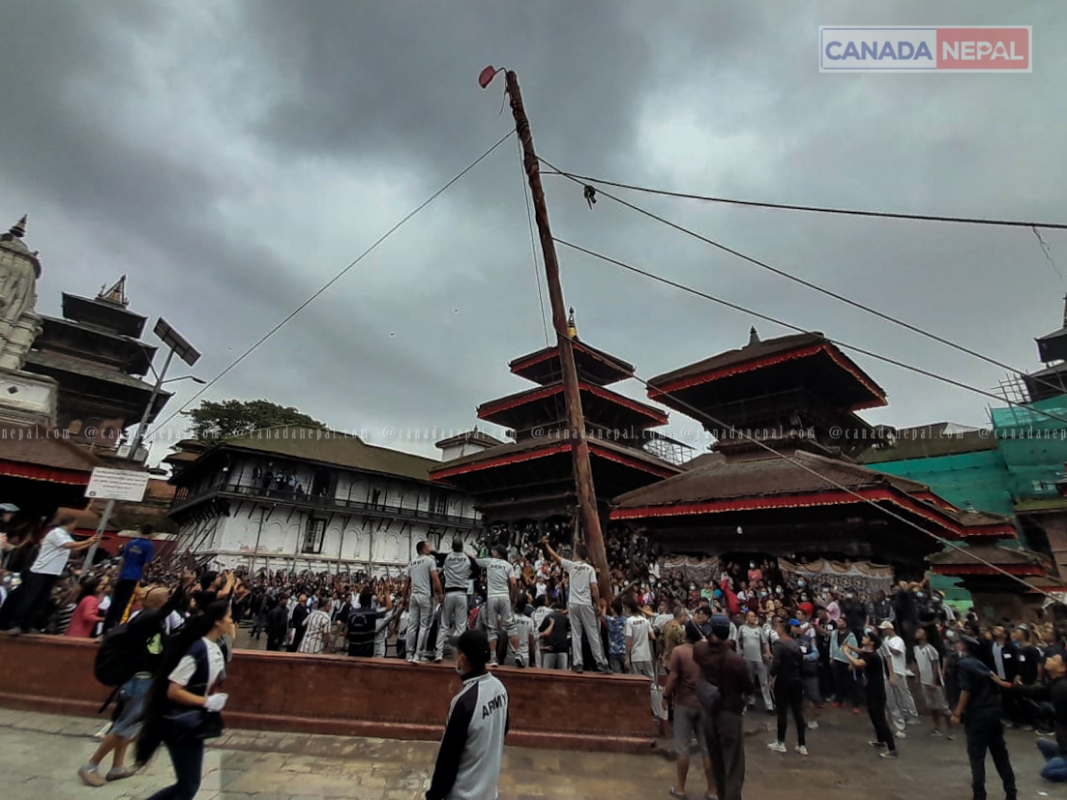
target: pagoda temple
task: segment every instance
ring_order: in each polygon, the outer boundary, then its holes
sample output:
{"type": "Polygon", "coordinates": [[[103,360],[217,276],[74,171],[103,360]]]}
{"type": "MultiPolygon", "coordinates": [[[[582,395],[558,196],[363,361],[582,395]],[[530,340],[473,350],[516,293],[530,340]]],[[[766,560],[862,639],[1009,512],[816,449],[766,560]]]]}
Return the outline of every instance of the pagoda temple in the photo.
{"type": "Polygon", "coordinates": [[[1009,519],[1000,515],[961,510],[933,494],[924,484],[871,470],[856,463],[854,455],[881,438],[881,431],[862,420],[855,412],[886,405],[885,391],[820,332],[812,332],[761,341],[753,328],[748,345],[651,379],[649,398],[700,420],[716,441],[713,453],[700,458],[691,468],[667,480],[623,494],[616,499],[610,518],[641,528],[668,552],[709,554],[756,553],[793,558],[805,556],[872,560],[920,573],[924,558],[942,548],[939,539],[992,541],[1017,535],[1009,519]]]}
{"type": "MultiPolygon", "coordinates": [[[[95,454],[105,458],[116,456],[125,430],[140,421],[154,387],[141,378],[150,370],[157,347],[140,342],[147,317],[129,311],[125,275],[109,289],[106,285],[95,298],[62,293],[62,317],[42,316],[43,327],[25,361],[25,370],[53,378],[59,383],[58,426],[69,432],[71,441],[91,448],[95,454]]],[[[169,392],[159,391],[149,417],[150,423],[171,397],[169,392]]]]}
{"type": "MultiPolygon", "coordinates": [[[[471,494],[486,526],[556,523],[570,528],[579,514],[564,394],[559,346],[552,346],[511,361],[510,372],[536,385],[532,388],[482,404],[477,410],[477,418],[513,430],[514,441],[489,446],[446,461],[430,472],[430,480],[448,484],[471,494]]],[[[668,423],[667,414],[659,408],[628,398],[607,387],[634,376],[633,366],[578,339],[572,308],[569,324],[590,451],[593,480],[602,517],[606,519],[610,498],[678,474],[682,469],[665,458],[659,448],[672,442],[652,430],[668,423]]]]}
{"type": "Polygon", "coordinates": [[[24,215],[8,232],[0,235],[0,494],[1,502],[15,502],[21,511],[11,534],[14,541],[48,521],[60,506],[85,506],[84,496],[93,468],[100,465],[100,460],[55,433],[58,384],[53,378],[33,373],[26,363],[32,343],[41,330],[41,318],[36,312],[37,282],[43,272],[39,254],[25,243],[27,219],[24,215]]]}

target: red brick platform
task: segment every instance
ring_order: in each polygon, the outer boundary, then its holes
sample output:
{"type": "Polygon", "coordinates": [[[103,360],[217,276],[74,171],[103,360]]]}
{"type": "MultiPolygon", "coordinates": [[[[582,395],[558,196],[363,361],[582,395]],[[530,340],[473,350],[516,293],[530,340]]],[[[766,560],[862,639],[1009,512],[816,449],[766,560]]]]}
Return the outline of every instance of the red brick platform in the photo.
{"type": "MultiPolygon", "coordinates": [[[[231,695],[224,715],[228,725],[237,728],[402,739],[436,740],[442,735],[449,700],[461,685],[452,665],[412,665],[396,660],[358,659],[341,656],[310,656],[237,650],[224,689],[231,695]]],[[[515,746],[602,751],[647,752],[654,736],[647,680],[639,677],[586,675],[528,669],[501,668],[496,672],[509,691],[511,726],[508,743],[515,746]]],[[[93,717],[110,691],[94,681],[92,666],[97,644],[91,641],[45,636],[0,637],[0,707],[93,717]]]]}

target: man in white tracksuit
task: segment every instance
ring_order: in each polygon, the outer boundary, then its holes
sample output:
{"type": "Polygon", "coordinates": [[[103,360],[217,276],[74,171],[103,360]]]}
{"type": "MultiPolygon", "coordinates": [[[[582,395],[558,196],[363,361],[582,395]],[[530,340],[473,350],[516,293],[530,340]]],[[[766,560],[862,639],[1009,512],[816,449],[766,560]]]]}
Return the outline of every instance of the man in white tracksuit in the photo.
{"type": "Polygon", "coordinates": [[[570,579],[570,588],[568,598],[568,616],[571,627],[572,641],[573,669],[580,674],[583,670],[583,635],[588,638],[590,648],[599,671],[607,673],[610,669],[604,654],[600,633],[599,619],[596,611],[599,601],[599,591],[595,569],[587,562],[588,552],[584,544],[578,544],[575,548],[575,560],[562,559],[545,537],[542,543],[550,557],[561,564],[570,579]]]}
{"type": "MultiPolygon", "coordinates": [[[[760,687],[765,710],[770,714],[775,709],[769,686],[768,664],[770,660],[771,642],[767,631],[759,625],[758,615],[754,612],[748,612],[746,623],[737,632],[738,650],[745,662],[754,687],[760,687]]],[[[747,698],[749,709],[755,706],[755,696],[747,698]]]]}
{"type": "Polygon", "coordinates": [[[907,725],[919,725],[921,721],[907,679],[907,672],[905,642],[895,631],[892,621],[886,620],[879,625],[883,638],[883,654],[887,672],[887,709],[890,722],[897,729],[897,738],[905,738],[907,725]]]}
{"type": "Polygon", "coordinates": [[[433,600],[435,596],[440,604],[442,597],[442,591],[434,557],[429,554],[429,544],[422,540],[415,545],[417,555],[409,565],[405,593],[408,598],[409,618],[407,628],[406,643],[407,659],[410,664],[419,660],[428,661],[427,642],[433,619],[433,600]]]}
{"type": "MultiPolygon", "coordinates": [[[[484,615],[491,653],[490,667],[496,667],[498,662],[497,645],[501,632],[506,635],[514,652],[518,654],[519,645],[512,605],[517,588],[513,567],[505,558],[504,547],[498,546],[493,549],[491,558],[474,560],[477,566],[486,571],[487,600],[478,617],[484,615]]],[[[526,666],[521,656],[516,655],[516,666],[521,668],[526,666]]]]}
{"type": "Polygon", "coordinates": [[[460,637],[468,628],[468,593],[472,569],[473,558],[465,553],[462,540],[456,538],[452,544],[452,552],[445,557],[443,566],[444,578],[444,598],[441,610],[436,646],[435,661],[439,663],[443,660],[443,653],[446,637],[460,637]]]}

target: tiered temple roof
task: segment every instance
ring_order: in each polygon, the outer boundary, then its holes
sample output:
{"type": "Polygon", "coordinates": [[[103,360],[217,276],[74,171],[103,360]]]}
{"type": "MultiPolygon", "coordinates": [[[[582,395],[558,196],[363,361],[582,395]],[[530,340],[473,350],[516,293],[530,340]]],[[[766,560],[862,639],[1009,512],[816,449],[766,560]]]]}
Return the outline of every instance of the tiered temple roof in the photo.
{"type": "MultiPolygon", "coordinates": [[[[474,495],[487,523],[571,515],[576,504],[571,450],[575,440],[568,427],[558,347],[550,347],[511,361],[511,371],[539,386],[482,404],[476,412],[479,418],[511,429],[516,440],[445,462],[431,473],[432,480],[450,483],[474,495]]],[[[634,367],[577,339],[576,331],[572,338],[597,498],[605,509],[611,497],[680,473],[680,468],[645,448],[656,439],[650,429],[667,424],[666,412],[605,387],[633,376],[634,367]]]]}
{"type": "MultiPolygon", "coordinates": [[[[59,426],[69,431],[74,442],[114,452],[125,428],[139,421],[154,387],[141,378],[150,371],[157,347],[140,342],[147,317],[129,311],[125,275],[112,286],[104,286],[94,299],[66,293],[62,295],[62,317],[42,316],[43,328],[26,357],[25,370],[53,377],[59,382],[58,415],[59,426]]],[[[150,423],[168,401],[172,393],[159,391],[149,417],[150,423]]]]}
{"type": "Polygon", "coordinates": [[[920,566],[922,558],[940,548],[938,538],[995,540],[1015,537],[1014,526],[1003,516],[961,511],[932,493],[927,486],[858,466],[848,453],[870,445],[878,431],[855,415],[855,410],[885,405],[885,392],[819,332],[760,341],[753,330],[749,345],[651,379],[649,397],[701,420],[716,439],[717,457],[704,457],[679,476],[618,496],[610,518],[643,526],[664,546],[682,552],[766,552],[783,556],[799,554],[833,554],[920,566]]]}

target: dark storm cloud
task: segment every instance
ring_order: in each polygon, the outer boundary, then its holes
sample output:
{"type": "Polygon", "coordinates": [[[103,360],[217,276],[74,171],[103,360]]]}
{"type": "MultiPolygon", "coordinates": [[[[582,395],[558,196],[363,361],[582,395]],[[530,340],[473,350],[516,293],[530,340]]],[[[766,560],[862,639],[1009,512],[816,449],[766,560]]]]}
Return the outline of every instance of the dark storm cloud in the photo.
{"type": "MultiPolygon", "coordinates": [[[[1035,25],[1034,74],[974,76],[818,75],[817,25],[930,23],[928,4],[642,3],[178,3],[45,3],[22,0],[5,4],[0,73],[5,76],[0,138],[0,214],[31,213],[30,242],[45,258],[41,311],[54,312],[60,290],[86,292],[128,271],[136,311],[167,317],[205,351],[201,375],[210,378],[507,129],[508,111],[499,117],[502,81],[482,93],[474,80],[486,63],[518,70],[539,151],[564,168],[662,187],[749,198],[937,213],[1058,218],[1064,209],[1061,93],[1067,66],[1050,44],[1063,29],[1050,4],[940,3],[935,23],[1035,25]]],[[[506,370],[508,360],[544,344],[515,144],[510,141],[215,386],[206,397],[270,397],[342,427],[372,429],[374,440],[427,450],[397,431],[469,425],[478,402],[523,388],[506,370]]],[[[1032,338],[1057,325],[1062,284],[1031,234],[785,215],[638,197],[637,202],[730,245],[1025,369],[1035,366],[1032,338]]],[[[577,186],[550,176],[545,180],[556,234],[764,312],[985,388],[1004,373],[754,269],[605,200],[589,211],[577,186]]],[[[584,338],[633,362],[646,377],[746,341],[751,319],[561,249],[564,285],[584,338]]],[[[878,420],[908,425],[945,417],[980,424],[988,401],[863,357],[856,358],[889,392],[893,405],[878,420]]],[[[1060,269],[1067,269],[1067,237],[1045,234],[1060,269]]],[[[764,338],[787,332],[756,321],[764,338]]]]}

